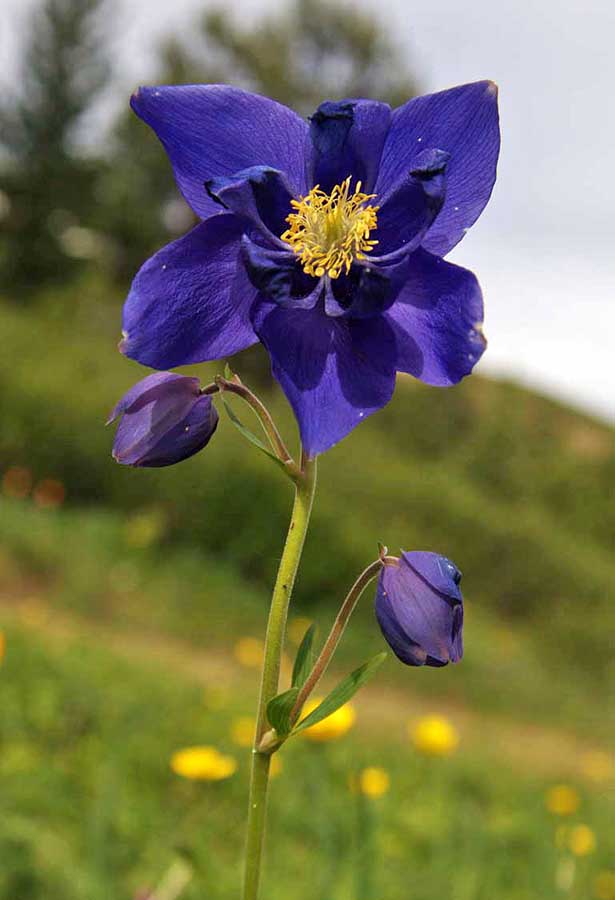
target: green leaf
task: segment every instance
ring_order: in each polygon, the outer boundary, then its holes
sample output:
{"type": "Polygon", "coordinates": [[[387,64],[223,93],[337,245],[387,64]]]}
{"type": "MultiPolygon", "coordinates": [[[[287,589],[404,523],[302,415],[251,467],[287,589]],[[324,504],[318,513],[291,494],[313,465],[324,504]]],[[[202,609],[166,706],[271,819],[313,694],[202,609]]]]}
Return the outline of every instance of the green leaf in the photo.
{"type": "Polygon", "coordinates": [[[287,470],[285,465],[261,440],[242,424],[224,397],[223,393],[221,393],[222,402],[231,422],[240,432],[243,436],[282,468],[286,473],[287,470]]]}
{"type": "Polygon", "coordinates": [[[293,686],[292,688],[276,696],[268,703],[267,710],[267,716],[270,723],[277,733],[280,738],[286,737],[290,731],[291,727],[290,720],[290,714],[299,692],[299,688],[293,686]]]}
{"type": "Polygon", "coordinates": [[[385,660],[387,654],[384,650],[355,670],[338,684],[327,696],[317,708],[313,711],[294,728],[292,733],[296,734],[328,717],[347,702],[376,672],[385,660]]]}
{"type": "Polygon", "coordinates": [[[313,650],[313,644],[316,632],[316,625],[312,624],[307,630],[298,649],[293,669],[292,678],[292,683],[293,687],[301,688],[305,682],[313,667],[315,659],[315,654],[313,650]]]}
{"type": "Polygon", "coordinates": [[[225,361],[224,372],[224,377],[227,381],[231,381],[232,379],[234,374],[230,367],[229,363],[225,361]]]}

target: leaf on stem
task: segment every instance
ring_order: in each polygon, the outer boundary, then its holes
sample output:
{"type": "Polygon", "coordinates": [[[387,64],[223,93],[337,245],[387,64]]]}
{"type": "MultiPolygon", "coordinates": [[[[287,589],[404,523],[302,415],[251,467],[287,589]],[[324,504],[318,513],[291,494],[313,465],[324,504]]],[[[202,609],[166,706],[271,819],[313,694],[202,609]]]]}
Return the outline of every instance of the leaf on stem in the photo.
{"type": "Polygon", "coordinates": [[[296,734],[328,717],[347,702],[376,672],[385,660],[387,654],[384,650],[359,667],[339,683],[327,696],[318,707],[305,718],[293,729],[292,733],[296,734]]]}
{"type": "Polygon", "coordinates": [[[283,461],[276,456],[263,441],[262,441],[247,428],[242,423],[236,415],[222,393],[221,399],[227,414],[232,423],[246,439],[264,453],[282,468],[287,473],[287,468],[283,461]]]}
{"type": "Polygon", "coordinates": [[[313,644],[316,632],[316,625],[312,624],[307,630],[298,649],[292,672],[292,686],[300,689],[305,682],[313,667],[315,659],[315,654],[313,650],[313,644]]]}
{"type": "Polygon", "coordinates": [[[270,724],[276,731],[279,738],[283,739],[288,735],[291,729],[290,714],[298,695],[299,687],[292,687],[292,688],[276,696],[268,703],[267,710],[267,716],[270,724]]]}

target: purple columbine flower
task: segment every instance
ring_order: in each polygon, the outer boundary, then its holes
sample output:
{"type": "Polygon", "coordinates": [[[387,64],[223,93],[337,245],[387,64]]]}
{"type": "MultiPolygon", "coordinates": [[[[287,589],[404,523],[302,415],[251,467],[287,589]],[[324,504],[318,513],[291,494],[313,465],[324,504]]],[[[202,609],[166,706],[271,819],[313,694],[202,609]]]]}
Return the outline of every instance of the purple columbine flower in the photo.
{"type": "Polygon", "coordinates": [[[375,605],[376,616],[385,639],[402,662],[415,666],[443,666],[450,662],[458,662],[463,656],[463,598],[459,587],[461,574],[455,565],[448,559],[435,553],[423,551],[403,552],[398,564],[385,564],[378,580],[375,605]]]}
{"type": "Polygon", "coordinates": [[[480,82],[413,99],[393,111],[386,103],[363,99],[323,103],[307,123],[287,107],[266,98],[224,85],[195,85],[140,88],[131,100],[134,111],[155,130],[170,158],[180,190],[202,222],[186,235],[157,252],[138,272],[124,308],[122,353],[158,370],[230,356],[260,340],[269,352],[273,370],[296,414],[304,447],[310,456],[324,452],[391,399],[397,371],[409,373],[431,385],[450,386],[471,372],[486,347],[482,334],[483,302],[474,274],[441,258],[457,244],[485,207],[495,180],[499,141],[496,85],[480,82]]]}
{"type": "Polygon", "coordinates": [[[174,464],[188,458],[206,446],[217,428],[218,414],[210,395],[200,395],[199,379],[166,372],[153,374],[140,381],[129,390],[112,411],[107,424],[122,416],[115,437],[112,456],[121,464],[139,467],[160,467],[174,464]]]}

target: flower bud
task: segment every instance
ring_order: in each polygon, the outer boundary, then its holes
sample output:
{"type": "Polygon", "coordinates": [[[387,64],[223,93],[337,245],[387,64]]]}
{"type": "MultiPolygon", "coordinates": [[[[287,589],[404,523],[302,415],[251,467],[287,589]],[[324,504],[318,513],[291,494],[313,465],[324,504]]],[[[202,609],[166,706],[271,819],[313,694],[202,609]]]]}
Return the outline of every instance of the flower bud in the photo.
{"type": "Polygon", "coordinates": [[[450,560],[435,553],[421,551],[403,552],[398,564],[390,563],[384,565],[378,581],[375,605],[376,616],[385,639],[399,659],[406,664],[416,666],[440,666],[459,661],[463,654],[462,632],[463,618],[463,600],[459,586],[462,574],[450,560]]]}
{"type": "Polygon", "coordinates": [[[117,463],[140,467],[160,467],[174,464],[191,456],[206,446],[216,429],[218,422],[218,415],[210,395],[200,395],[198,378],[179,375],[167,371],[150,375],[133,386],[119,402],[110,415],[107,425],[122,415],[116,434],[112,454],[117,463]]]}

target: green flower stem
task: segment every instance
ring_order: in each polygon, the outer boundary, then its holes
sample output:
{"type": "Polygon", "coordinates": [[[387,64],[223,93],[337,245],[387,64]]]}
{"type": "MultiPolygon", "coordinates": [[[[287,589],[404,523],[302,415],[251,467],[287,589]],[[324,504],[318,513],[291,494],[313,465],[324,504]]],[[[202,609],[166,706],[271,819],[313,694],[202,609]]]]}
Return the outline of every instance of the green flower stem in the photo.
{"type": "Polygon", "coordinates": [[[398,565],[398,560],[394,557],[388,557],[383,553],[380,558],[369,565],[359,576],[351,588],[343,603],[322,649],[310,673],[298,695],[290,715],[290,720],[293,724],[300,715],[303,706],[325,672],[344,632],[349,619],[365,589],[373,579],[379,575],[384,565],[398,565]]]}
{"type": "Polygon", "coordinates": [[[271,755],[258,750],[262,737],[269,728],[266,712],[269,701],[277,694],[288,607],[305,540],[313,502],[316,482],[316,459],[310,460],[303,457],[300,476],[296,479],[294,504],[287,536],[273,592],[267,631],[255,739],[252,757],[252,769],[249,802],[243,900],[256,900],[259,886],[265,827],[268,781],[271,755]]]}

